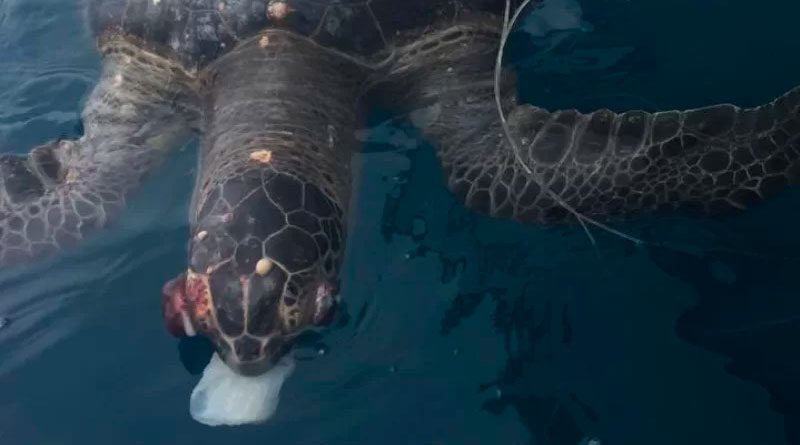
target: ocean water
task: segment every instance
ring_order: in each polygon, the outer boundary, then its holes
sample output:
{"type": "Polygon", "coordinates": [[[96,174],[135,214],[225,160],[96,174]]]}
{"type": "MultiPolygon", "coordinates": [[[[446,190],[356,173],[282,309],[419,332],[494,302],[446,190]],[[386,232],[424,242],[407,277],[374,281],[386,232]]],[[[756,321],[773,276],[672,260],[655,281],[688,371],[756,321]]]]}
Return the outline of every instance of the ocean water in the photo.
{"type": "MultiPolygon", "coordinates": [[[[72,252],[38,264],[0,272],[0,316],[8,321],[0,330],[0,443],[7,444],[437,444],[800,444],[800,297],[800,239],[795,222],[800,216],[800,190],[794,188],[742,215],[720,219],[678,215],[637,219],[617,228],[663,246],[641,248],[597,230],[594,249],[580,229],[532,227],[480,217],[462,209],[444,188],[433,151],[408,126],[374,116],[363,133],[366,149],[355,160],[358,173],[343,286],[345,312],[330,333],[307,341],[294,374],[285,384],[276,416],[259,426],[209,428],[190,419],[188,397],[211,353],[204,341],[177,341],[165,332],[160,311],[160,286],[185,267],[188,199],[192,187],[196,142],[179,151],[144,188],[118,223],[72,252]]],[[[522,99],[548,108],[681,109],[726,101],[748,106],[767,102],[800,82],[798,1],[680,0],[653,2],[618,0],[558,0],[526,19],[512,39],[509,55],[520,70],[522,99]]],[[[80,19],[77,0],[0,0],[0,149],[18,154],[52,138],[80,136],[80,106],[98,78],[100,60],[80,19]]]]}

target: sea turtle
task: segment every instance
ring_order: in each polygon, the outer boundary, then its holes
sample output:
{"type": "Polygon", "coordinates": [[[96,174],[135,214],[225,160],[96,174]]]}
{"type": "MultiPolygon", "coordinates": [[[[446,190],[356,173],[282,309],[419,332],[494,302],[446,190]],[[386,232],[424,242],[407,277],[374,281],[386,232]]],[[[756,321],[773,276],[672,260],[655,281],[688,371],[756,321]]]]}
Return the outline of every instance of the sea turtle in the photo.
{"type": "MultiPolygon", "coordinates": [[[[436,147],[449,189],[469,208],[489,216],[543,224],[584,221],[577,214],[599,221],[640,211],[692,208],[708,214],[746,208],[795,181],[800,171],[800,87],[765,105],[748,109],[725,104],[684,111],[616,113],[605,109],[586,114],[573,110],[550,111],[517,101],[514,73],[509,67],[494,75],[508,5],[503,0],[88,0],[85,13],[103,56],[102,74],[83,111],[84,136],[75,140],[59,140],[32,149],[28,156],[2,155],[0,163],[0,264],[7,267],[71,245],[120,214],[127,198],[176,146],[196,132],[202,139],[198,174],[190,212],[188,270],[164,287],[164,312],[170,331],[176,335],[203,334],[211,339],[220,358],[212,363],[253,378],[291,369],[280,361],[298,333],[329,321],[337,303],[337,276],[345,244],[351,180],[350,156],[360,145],[354,135],[369,107],[378,105],[412,121],[436,147]],[[497,108],[508,114],[506,127],[497,108]]],[[[248,417],[197,414],[206,423],[264,420],[270,410],[262,407],[260,414],[248,417]]],[[[203,391],[231,393],[231,385],[217,381],[203,391]]],[[[199,403],[207,409],[216,396],[202,392],[199,403]]]]}

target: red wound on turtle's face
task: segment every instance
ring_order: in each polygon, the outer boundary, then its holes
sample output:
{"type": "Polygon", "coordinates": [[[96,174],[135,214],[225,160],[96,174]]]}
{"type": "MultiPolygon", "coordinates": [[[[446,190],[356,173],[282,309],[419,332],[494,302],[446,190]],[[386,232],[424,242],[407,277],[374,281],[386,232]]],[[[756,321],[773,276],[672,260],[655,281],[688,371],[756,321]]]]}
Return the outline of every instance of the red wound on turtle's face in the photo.
{"type": "Polygon", "coordinates": [[[167,282],[162,288],[162,311],[167,329],[170,334],[176,337],[185,337],[189,335],[185,332],[183,318],[182,314],[186,307],[186,298],[185,289],[186,277],[185,273],[181,273],[179,276],[167,282]]]}
{"type": "Polygon", "coordinates": [[[315,299],[315,310],[312,321],[315,326],[327,326],[332,322],[336,312],[337,305],[336,294],[338,290],[336,285],[326,282],[319,285],[316,292],[315,299]]]}

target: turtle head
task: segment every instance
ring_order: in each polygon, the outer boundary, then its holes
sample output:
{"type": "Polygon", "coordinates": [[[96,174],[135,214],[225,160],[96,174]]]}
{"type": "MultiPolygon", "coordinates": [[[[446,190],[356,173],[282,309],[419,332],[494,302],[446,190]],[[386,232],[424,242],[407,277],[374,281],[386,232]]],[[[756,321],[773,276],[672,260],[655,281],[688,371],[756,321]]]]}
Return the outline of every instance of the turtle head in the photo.
{"type": "Polygon", "coordinates": [[[260,174],[257,180],[244,176],[224,183],[201,204],[189,247],[190,263],[186,273],[164,286],[164,314],[168,329],[174,336],[201,334],[210,338],[223,361],[234,371],[243,375],[257,375],[269,371],[291,348],[293,339],[307,329],[326,325],[332,321],[338,302],[338,265],[344,243],[342,237],[342,216],[329,197],[313,184],[284,174],[276,174],[265,179],[260,174]]]}

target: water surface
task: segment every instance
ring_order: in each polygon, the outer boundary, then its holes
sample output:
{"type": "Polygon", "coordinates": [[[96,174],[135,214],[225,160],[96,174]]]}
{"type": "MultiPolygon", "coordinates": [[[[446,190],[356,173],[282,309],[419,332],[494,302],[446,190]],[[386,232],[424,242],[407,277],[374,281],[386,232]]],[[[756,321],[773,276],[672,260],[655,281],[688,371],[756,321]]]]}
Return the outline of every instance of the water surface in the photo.
{"type": "MultiPolygon", "coordinates": [[[[800,196],[796,188],[739,217],[715,219],[675,216],[641,219],[620,227],[637,236],[671,246],[640,248],[601,232],[595,249],[579,229],[528,227],[476,216],[462,209],[443,187],[433,150],[404,124],[372,116],[367,145],[355,161],[359,174],[342,289],[348,309],[338,326],[322,339],[311,339],[295,374],[286,382],[277,414],[267,425],[212,429],[190,420],[187,399],[209,354],[201,342],[177,342],[164,331],[159,304],[160,285],[185,267],[188,198],[192,188],[195,143],[178,152],[134,200],[121,221],[75,251],[29,267],[0,272],[0,314],[11,321],[0,333],[0,441],[7,444],[153,444],[285,443],[300,444],[577,444],[596,437],[606,444],[800,444],[800,358],[800,301],[797,296],[800,196]]],[[[522,98],[548,108],[681,109],[723,102],[749,106],[766,102],[800,82],[800,39],[795,38],[800,3],[774,0],[758,5],[740,0],[645,2],[597,0],[558,3],[571,13],[530,19],[513,39],[509,53],[519,68],[522,98]]],[[[80,136],[80,106],[98,78],[100,60],[80,19],[78,2],[59,0],[0,0],[0,148],[19,153],[53,138],[80,136]]]]}

